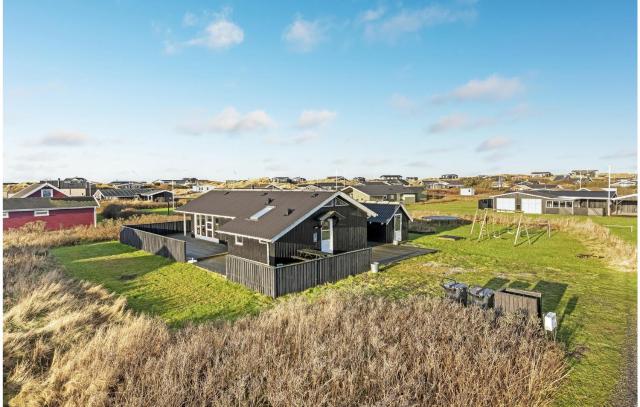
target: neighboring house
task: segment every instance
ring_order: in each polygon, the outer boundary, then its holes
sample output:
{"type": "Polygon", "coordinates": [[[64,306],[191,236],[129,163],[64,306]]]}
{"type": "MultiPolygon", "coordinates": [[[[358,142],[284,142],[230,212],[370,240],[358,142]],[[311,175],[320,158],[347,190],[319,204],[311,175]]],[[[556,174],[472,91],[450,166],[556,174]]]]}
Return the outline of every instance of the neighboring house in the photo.
{"type": "Polygon", "coordinates": [[[215,185],[207,184],[196,184],[198,185],[193,185],[192,188],[191,188],[193,192],[201,193],[203,192],[207,192],[216,188],[216,186],[215,185]]]}
{"type": "Polygon", "coordinates": [[[536,181],[532,182],[525,181],[523,182],[518,182],[513,186],[512,190],[517,191],[535,190],[550,189],[563,189],[559,185],[551,184],[542,184],[536,181]]]}
{"type": "Polygon", "coordinates": [[[343,176],[328,176],[326,179],[342,181],[346,181],[346,178],[343,176]]]}
{"type": "Polygon", "coordinates": [[[154,184],[159,185],[163,184],[167,185],[186,186],[190,186],[197,183],[199,179],[195,178],[183,178],[179,179],[159,179],[152,182],[154,184]]]}
{"type": "Polygon", "coordinates": [[[617,197],[613,199],[614,204],[610,214],[614,215],[626,215],[637,216],[637,201],[638,193],[633,193],[635,194],[631,194],[617,197]]]}
{"type": "Polygon", "coordinates": [[[362,204],[378,215],[368,218],[367,225],[367,237],[368,241],[383,243],[391,243],[395,241],[400,242],[408,240],[408,234],[409,224],[412,220],[411,216],[402,204],[386,203],[372,203],[370,202],[362,204]]]}
{"type": "Polygon", "coordinates": [[[243,188],[237,188],[240,189],[257,189],[276,190],[280,190],[284,189],[279,186],[272,183],[268,184],[256,184],[243,188]]]}
{"type": "Polygon", "coordinates": [[[69,178],[53,180],[44,180],[40,183],[48,183],[54,186],[60,190],[68,196],[91,196],[95,189],[93,186],[95,184],[82,177],[72,177],[74,178],[69,178]]]}
{"type": "Polygon", "coordinates": [[[493,207],[498,211],[531,213],[536,214],[560,214],[583,215],[598,215],[602,216],[607,215],[607,206],[616,196],[615,192],[601,191],[574,191],[552,190],[529,190],[531,191],[513,192],[508,192],[503,194],[492,196],[493,202],[493,207]]]}
{"type": "Polygon", "coordinates": [[[271,182],[276,183],[292,183],[292,179],[288,177],[273,177],[272,179],[271,177],[271,182]]]}
{"type": "Polygon", "coordinates": [[[406,177],[406,180],[409,181],[418,181],[418,177],[406,177]]]}
{"type": "Polygon", "coordinates": [[[456,174],[444,174],[440,176],[440,179],[457,179],[460,177],[456,174]]]}
{"type": "Polygon", "coordinates": [[[408,181],[404,180],[402,176],[400,175],[381,175],[379,179],[386,182],[391,185],[408,185],[408,181]]]}
{"type": "Polygon", "coordinates": [[[575,177],[580,177],[595,178],[598,174],[598,170],[590,170],[586,169],[588,170],[572,170],[569,175],[575,177]]]}
{"type": "Polygon", "coordinates": [[[58,188],[51,184],[47,182],[33,184],[8,197],[11,198],[33,198],[37,197],[48,198],[58,198],[67,197],[68,195],[58,188]]]}
{"type": "Polygon", "coordinates": [[[542,177],[551,177],[554,175],[550,172],[546,171],[534,171],[536,172],[531,172],[531,177],[537,177],[535,178],[542,177]]]}
{"type": "Polygon", "coordinates": [[[340,190],[346,186],[343,182],[316,182],[309,184],[303,185],[300,187],[309,187],[317,189],[331,191],[335,191],[340,190]]]}
{"type": "Polygon", "coordinates": [[[185,216],[191,217],[191,232],[196,239],[226,243],[230,255],[274,266],[299,261],[300,250],[308,249],[335,254],[367,248],[367,218],[377,214],[341,192],[289,190],[282,191],[217,190],[206,193],[175,210],[185,216]]]}
{"type": "Polygon", "coordinates": [[[394,202],[411,203],[423,200],[422,193],[424,188],[418,187],[410,187],[394,185],[384,185],[361,185],[349,186],[343,189],[343,191],[356,200],[361,202],[374,201],[387,201],[394,202]]]}
{"type": "Polygon", "coordinates": [[[96,225],[96,209],[99,205],[97,201],[92,197],[61,197],[59,198],[27,197],[25,198],[15,198],[3,199],[3,230],[13,229],[21,227],[30,222],[43,221],[47,230],[55,230],[69,228],[82,225],[96,225]]]}
{"type": "Polygon", "coordinates": [[[460,188],[460,195],[463,196],[474,196],[475,194],[475,188],[471,187],[467,187],[463,188],[460,188]]]}
{"type": "Polygon", "coordinates": [[[493,181],[490,186],[491,188],[496,189],[508,188],[510,184],[509,183],[502,180],[497,180],[499,181],[493,181]]]}
{"type": "Polygon", "coordinates": [[[117,180],[109,183],[111,185],[115,188],[120,189],[140,189],[144,188],[146,184],[145,182],[129,181],[121,181],[117,180]]]}
{"type": "Polygon", "coordinates": [[[427,189],[445,189],[449,188],[449,183],[445,181],[429,180],[422,180],[422,185],[427,189]]]}
{"type": "Polygon", "coordinates": [[[611,186],[618,187],[632,187],[636,186],[636,182],[635,180],[621,179],[622,180],[617,180],[617,181],[611,184],[611,186]]]}
{"type": "Polygon", "coordinates": [[[452,188],[462,188],[464,187],[464,183],[460,181],[449,181],[447,187],[447,188],[451,189],[452,188]]]}
{"type": "Polygon", "coordinates": [[[173,192],[167,190],[153,189],[98,189],[93,196],[98,200],[143,200],[159,202],[171,202],[173,198],[173,192]]]}
{"type": "Polygon", "coordinates": [[[306,182],[306,179],[302,177],[294,177],[293,179],[292,177],[292,182],[297,184],[299,183],[306,182]]]}
{"type": "Polygon", "coordinates": [[[352,180],[355,182],[360,183],[364,183],[366,182],[366,178],[364,177],[354,177],[352,180]]]}

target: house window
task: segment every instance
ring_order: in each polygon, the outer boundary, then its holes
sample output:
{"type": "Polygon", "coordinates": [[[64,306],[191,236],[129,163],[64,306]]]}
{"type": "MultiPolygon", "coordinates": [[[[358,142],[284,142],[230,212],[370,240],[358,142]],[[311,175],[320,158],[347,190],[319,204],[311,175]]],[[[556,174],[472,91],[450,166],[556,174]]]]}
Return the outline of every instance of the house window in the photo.
{"type": "Polygon", "coordinates": [[[553,206],[553,201],[549,200],[547,200],[546,203],[546,208],[552,208],[553,206]]]}
{"type": "Polygon", "coordinates": [[[45,216],[49,216],[49,211],[47,210],[38,210],[34,211],[34,216],[38,217],[45,216]]]}
{"type": "Polygon", "coordinates": [[[241,236],[235,236],[235,244],[238,246],[242,246],[243,244],[243,237],[241,236]]]}
{"type": "Polygon", "coordinates": [[[553,203],[553,207],[556,208],[560,207],[559,206],[559,201],[555,201],[554,199],[553,203]]]}
{"type": "Polygon", "coordinates": [[[53,196],[53,190],[49,188],[47,188],[41,190],[41,197],[48,198],[54,197],[53,196]]]}
{"type": "Polygon", "coordinates": [[[9,218],[9,212],[3,211],[3,218],[9,218]]]}
{"type": "Polygon", "coordinates": [[[386,199],[390,201],[395,200],[395,194],[390,194],[392,195],[388,195],[387,194],[386,199]]]}

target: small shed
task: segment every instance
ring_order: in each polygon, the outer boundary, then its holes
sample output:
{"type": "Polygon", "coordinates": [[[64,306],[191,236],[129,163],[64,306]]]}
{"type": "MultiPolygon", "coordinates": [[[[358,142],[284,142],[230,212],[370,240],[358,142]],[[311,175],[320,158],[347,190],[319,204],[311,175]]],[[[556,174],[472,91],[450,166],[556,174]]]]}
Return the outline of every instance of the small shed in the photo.
{"type": "Polygon", "coordinates": [[[409,223],[412,219],[405,207],[401,204],[397,203],[391,203],[367,202],[363,205],[377,214],[377,216],[368,219],[367,230],[367,240],[373,242],[386,243],[399,242],[408,240],[409,223]]]}
{"type": "Polygon", "coordinates": [[[474,196],[475,194],[475,188],[471,187],[467,187],[463,188],[460,188],[460,195],[463,196],[474,196]]]}

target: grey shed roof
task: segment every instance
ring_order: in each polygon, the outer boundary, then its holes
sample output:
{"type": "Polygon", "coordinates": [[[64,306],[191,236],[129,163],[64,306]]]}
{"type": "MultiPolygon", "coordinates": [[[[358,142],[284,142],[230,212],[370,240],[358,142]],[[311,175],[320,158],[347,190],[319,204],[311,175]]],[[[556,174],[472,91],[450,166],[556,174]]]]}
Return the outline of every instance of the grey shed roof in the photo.
{"type": "Polygon", "coordinates": [[[100,189],[99,192],[105,197],[133,197],[141,195],[146,196],[153,195],[164,192],[171,192],[157,189],[143,188],[130,188],[128,189],[100,189]]]}
{"type": "Polygon", "coordinates": [[[43,210],[52,209],[79,208],[85,208],[98,207],[99,205],[93,197],[76,197],[54,198],[44,198],[37,197],[33,198],[21,198],[15,199],[13,198],[3,199],[3,211],[17,211],[26,210],[45,209],[43,210]]]}
{"type": "Polygon", "coordinates": [[[264,239],[272,241],[277,239],[282,232],[302,221],[316,209],[335,196],[339,196],[365,211],[371,216],[376,215],[365,207],[340,192],[320,191],[308,191],[292,190],[288,191],[246,190],[212,190],[180,207],[175,211],[181,213],[196,213],[231,218],[233,219],[220,226],[219,232],[264,239]],[[272,206],[273,209],[260,216],[256,221],[249,218],[267,206],[272,206]]]}
{"type": "Polygon", "coordinates": [[[377,216],[369,218],[368,222],[388,223],[399,210],[403,211],[410,220],[411,217],[403,205],[399,204],[389,203],[375,203],[363,203],[364,206],[375,212],[377,216]]]}
{"type": "Polygon", "coordinates": [[[418,193],[422,191],[422,187],[408,187],[401,185],[375,184],[374,185],[368,184],[363,185],[357,185],[346,188],[351,188],[356,189],[370,196],[380,196],[385,195],[402,193],[403,194],[414,194],[418,193]]]}
{"type": "Polygon", "coordinates": [[[587,191],[565,190],[551,190],[536,189],[520,192],[509,192],[504,194],[496,195],[497,196],[516,194],[525,194],[538,196],[546,198],[559,199],[565,198],[566,199],[605,199],[610,198],[612,199],[616,197],[616,193],[611,191],[610,196],[607,191],[587,191]]]}

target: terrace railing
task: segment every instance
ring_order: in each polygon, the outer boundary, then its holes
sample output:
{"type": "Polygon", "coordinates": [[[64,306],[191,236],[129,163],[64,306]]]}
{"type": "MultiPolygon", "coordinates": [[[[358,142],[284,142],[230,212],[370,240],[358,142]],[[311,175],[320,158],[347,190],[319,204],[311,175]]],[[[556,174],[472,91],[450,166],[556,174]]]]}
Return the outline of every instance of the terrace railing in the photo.
{"type": "Polygon", "coordinates": [[[318,285],[335,282],[349,276],[359,274],[369,270],[371,263],[371,248],[366,248],[321,258],[282,266],[273,266],[231,255],[226,255],[226,274],[228,279],[242,284],[251,289],[272,297],[276,297],[290,293],[299,292],[318,285]]]}

